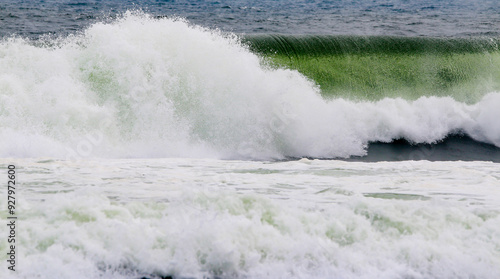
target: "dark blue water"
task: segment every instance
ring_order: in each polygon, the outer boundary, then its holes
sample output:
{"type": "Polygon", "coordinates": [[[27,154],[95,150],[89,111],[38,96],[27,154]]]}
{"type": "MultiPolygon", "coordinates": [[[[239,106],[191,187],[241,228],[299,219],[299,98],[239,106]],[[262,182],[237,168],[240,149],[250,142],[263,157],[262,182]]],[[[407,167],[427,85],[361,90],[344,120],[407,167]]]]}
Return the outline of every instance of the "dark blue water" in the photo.
{"type": "Polygon", "coordinates": [[[461,0],[457,1],[443,0],[371,0],[326,1],[304,0],[293,1],[279,0],[247,1],[234,0],[208,1],[165,0],[130,1],[108,0],[25,0],[21,1],[4,0],[0,2],[0,37],[16,35],[34,38],[47,33],[62,35],[76,32],[97,21],[108,20],[128,10],[141,10],[157,17],[179,16],[188,19],[190,22],[212,28],[239,33],[329,34],[376,35],[427,36],[498,36],[500,32],[500,1],[492,0],[461,0]]]}

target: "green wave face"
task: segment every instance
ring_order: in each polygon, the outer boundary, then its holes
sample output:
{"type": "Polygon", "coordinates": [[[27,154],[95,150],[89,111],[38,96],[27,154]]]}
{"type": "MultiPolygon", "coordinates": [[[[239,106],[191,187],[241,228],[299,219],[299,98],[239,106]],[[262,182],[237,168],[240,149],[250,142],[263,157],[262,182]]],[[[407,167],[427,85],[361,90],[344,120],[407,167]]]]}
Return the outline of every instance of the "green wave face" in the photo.
{"type": "Polygon", "coordinates": [[[242,39],[252,51],[261,54],[272,67],[284,67],[297,70],[318,84],[324,97],[340,97],[358,100],[378,100],[388,97],[399,97],[410,100],[425,96],[450,96],[460,102],[475,103],[487,93],[500,90],[500,62],[499,39],[487,38],[466,39],[436,38],[378,37],[342,36],[304,36],[282,35],[249,35],[242,39]]]}

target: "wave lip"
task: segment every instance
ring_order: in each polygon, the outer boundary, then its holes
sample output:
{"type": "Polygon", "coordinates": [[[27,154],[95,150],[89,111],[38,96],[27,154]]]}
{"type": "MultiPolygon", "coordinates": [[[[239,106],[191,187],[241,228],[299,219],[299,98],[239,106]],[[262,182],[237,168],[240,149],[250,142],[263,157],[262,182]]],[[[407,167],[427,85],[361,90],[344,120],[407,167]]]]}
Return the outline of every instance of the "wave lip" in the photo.
{"type": "Polygon", "coordinates": [[[250,46],[251,50],[259,53],[268,54],[284,54],[288,56],[294,56],[311,55],[318,56],[325,55],[358,54],[370,54],[379,53],[390,54],[401,53],[405,54],[422,53],[437,53],[442,54],[495,52],[500,50],[500,38],[489,38],[485,37],[469,38],[447,38],[380,36],[358,36],[336,35],[294,35],[272,34],[256,34],[242,36],[242,41],[250,46]]]}

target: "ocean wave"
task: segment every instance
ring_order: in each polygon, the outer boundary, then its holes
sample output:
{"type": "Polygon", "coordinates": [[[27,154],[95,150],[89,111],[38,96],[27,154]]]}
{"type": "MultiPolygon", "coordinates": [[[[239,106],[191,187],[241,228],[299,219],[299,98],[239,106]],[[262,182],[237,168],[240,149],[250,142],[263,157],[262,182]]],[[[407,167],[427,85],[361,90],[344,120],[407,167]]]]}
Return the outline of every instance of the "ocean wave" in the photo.
{"type": "Polygon", "coordinates": [[[113,22],[94,24],[81,34],[63,38],[34,42],[19,38],[6,38],[0,44],[0,157],[33,157],[46,156],[70,159],[92,157],[209,157],[265,160],[292,157],[339,158],[365,155],[369,142],[388,142],[401,138],[413,143],[435,143],[452,134],[466,134],[475,140],[500,146],[499,110],[500,93],[490,92],[471,104],[451,97],[429,96],[411,100],[399,97],[386,98],[376,101],[342,98],[324,99],[316,83],[294,70],[270,67],[264,58],[250,51],[237,36],[192,25],[181,19],[155,19],[143,14],[128,13],[113,22]]]}

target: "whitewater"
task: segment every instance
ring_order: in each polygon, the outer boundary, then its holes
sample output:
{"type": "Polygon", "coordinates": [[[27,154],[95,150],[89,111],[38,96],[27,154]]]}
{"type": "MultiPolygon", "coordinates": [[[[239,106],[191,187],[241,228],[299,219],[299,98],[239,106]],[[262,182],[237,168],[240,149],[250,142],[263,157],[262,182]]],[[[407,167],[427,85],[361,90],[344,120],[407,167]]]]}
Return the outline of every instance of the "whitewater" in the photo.
{"type": "MultiPolygon", "coordinates": [[[[365,163],[305,159],[287,162],[225,161],[210,159],[144,159],[67,161],[22,159],[0,160],[3,169],[7,160],[23,169],[18,171],[21,183],[18,238],[20,242],[18,270],[14,278],[156,278],[169,276],[186,278],[496,278],[500,271],[500,202],[498,164],[483,162],[432,162],[420,161],[365,163]]],[[[6,269],[4,252],[1,269],[6,269]]],[[[6,207],[3,198],[0,205],[6,207]]],[[[2,241],[2,253],[6,249],[2,241]]]]}
{"type": "MultiPolygon", "coordinates": [[[[322,96],[321,85],[295,70],[277,66],[256,52],[237,35],[194,25],[181,18],[154,18],[143,13],[126,13],[118,19],[94,23],[82,32],[60,37],[48,35],[36,40],[13,36],[0,40],[0,169],[15,165],[18,179],[18,270],[7,278],[436,278],[497,278],[500,273],[500,175],[496,156],[490,161],[411,161],[422,154],[434,153],[433,145],[452,137],[466,137],[493,150],[500,148],[500,92],[486,92],[471,104],[453,96],[387,97],[376,100],[322,96]],[[389,143],[399,139],[420,147],[397,162],[350,162],[346,159],[368,155],[370,143],[389,143]]],[[[0,241],[0,269],[7,271],[7,241],[0,241]]],[[[0,208],[7,208],[5,187],[1,189],[0,208]]],[[[0,233],[7,236],[7,226],[1,225],[0,233]]],[[[8,215],[3,209],[0,214],[4,221],[8,215]]]]}

